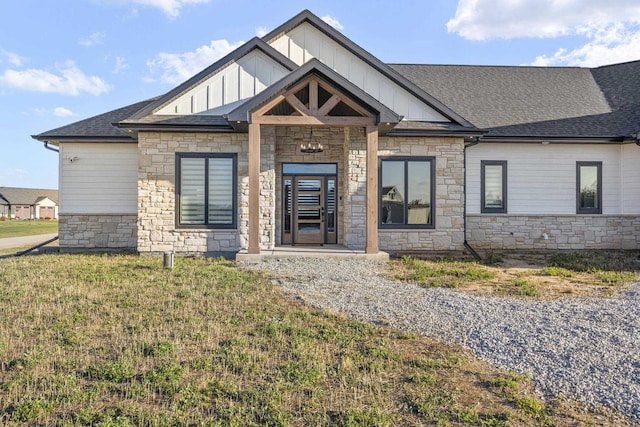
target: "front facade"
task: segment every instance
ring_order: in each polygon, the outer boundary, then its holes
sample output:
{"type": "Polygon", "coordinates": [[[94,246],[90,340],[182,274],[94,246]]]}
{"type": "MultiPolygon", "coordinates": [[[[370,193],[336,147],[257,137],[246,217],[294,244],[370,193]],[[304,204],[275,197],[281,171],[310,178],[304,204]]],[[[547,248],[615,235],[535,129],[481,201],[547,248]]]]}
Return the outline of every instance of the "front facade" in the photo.
{"type": "MultiPolygon", "coordinates": [[[[592,97],[587,108],[577,101],[573,107],[557,106],[568,117],[536,115],[534,110],[522,114],[537,121],[524,121],[511,110],[472,105],[479,95],[477,85],[466,88],[475,69],[450,70],[384,64],[306,10],[262,38],[252,40],[165,95],[34,136],[39,140],[60,147],[60,246],[62,250],[131,249],[146,254],[258,253],[282,245],[338,245],[370,254],[425,251],[462,251],[467,243],[479,249],[527,249],[640,248],[640,184],[638,167],[640,152],[630,129],[640,124],[619,115],[619,109],[600,88],[615,78],[602,71],[598,81],[582,69],[573,92],[592,97]],[[607,123],[623,123],[616,130],[607,123]]],[[[499,69],[489,77],[504,82],[499,69]]]]}

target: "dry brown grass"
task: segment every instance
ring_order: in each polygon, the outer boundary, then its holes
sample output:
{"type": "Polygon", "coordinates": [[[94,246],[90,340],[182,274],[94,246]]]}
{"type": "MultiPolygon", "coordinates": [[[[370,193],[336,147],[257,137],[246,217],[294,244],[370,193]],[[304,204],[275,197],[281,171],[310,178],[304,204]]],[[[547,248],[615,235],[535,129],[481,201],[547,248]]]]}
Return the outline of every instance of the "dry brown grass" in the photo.
{"type": "Polygon", "coordinates": [[[586,413],[567,401],[544,403],[533,393],[529,379],[500,371],[478,361],[459,348],[398,331],[349,320],[299,304],[284,297],[267,279],[220,260],[177,259],[175,270],[163,270],[159,259],[133,256],[95,255],[51,255],[0,260],[0,425],[92,425],[115,426],[142,425],[444,425],[618,425],[625,419],[605,411],[586,413]]]}
{"type": "Polygon", "coordinates": [[[405,257],[393,260],[389,265],[387,275],[394,279],[411,282],[427,287],[449,287],[473,294],[518,296],[548,299],[571,296],[578,297],[590,296],[605,297],[612,295],[629,284],[637,281],[640,266],[637,251],[585,251],[564,253],[512,253],[508,255],[490,254],[486,259],[491,263],[481,264],[472,259],[420,259],[413,257],[405,257]]]}

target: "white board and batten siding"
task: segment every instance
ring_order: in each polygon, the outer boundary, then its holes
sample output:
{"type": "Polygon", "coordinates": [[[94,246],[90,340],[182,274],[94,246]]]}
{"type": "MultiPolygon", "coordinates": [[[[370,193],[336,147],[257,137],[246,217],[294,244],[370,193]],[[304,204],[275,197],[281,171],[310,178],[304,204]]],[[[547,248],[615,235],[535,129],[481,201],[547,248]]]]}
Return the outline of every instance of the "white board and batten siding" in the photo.
{"type": "Polygon", "coordinates": [[[137,214],[137,183],[138,177],[137,144],[106,143],[60,143],[59,163],[60,177],[59,214],[137,214]]]}
{"type": "Polygon", "coordinates": [[[221,115],[227,113],[237,106],[243,101],[255,96],[287,74],[288,70],[259,50],[255,49],[241,58],[216,72],[177,98],[158,110],[155,114],[160,115],[177,115],[200,114],[221,115]]]}
{"type": "Polygon", "coordinates": [[[640,167],[640,148],[634,145],[554,144],[547,145],[530,143],[482,143],[467,149],[467,213],[478,215],[481,211],[481,160],[507,160],[507,214],[536,215],[576,215],[576,161],[602,161],[602,171],[603,215],[640,214],[640,167]]]}
{"type": "Polygon", "coordinates": [[[313,26],[305,22],[270,42],[270,45],[298,65],[302,65],[311,59],[316,58],[380,102],[407,120],[422,121],[449,122],[449,120],[401,87],[313,26]]]}
{"type": "Polygon", "coordinates": [[[624,206],[624,213],[640,213],[640,147],[634,144],[623,145],[622,161],[623,191],[624,206]]]}

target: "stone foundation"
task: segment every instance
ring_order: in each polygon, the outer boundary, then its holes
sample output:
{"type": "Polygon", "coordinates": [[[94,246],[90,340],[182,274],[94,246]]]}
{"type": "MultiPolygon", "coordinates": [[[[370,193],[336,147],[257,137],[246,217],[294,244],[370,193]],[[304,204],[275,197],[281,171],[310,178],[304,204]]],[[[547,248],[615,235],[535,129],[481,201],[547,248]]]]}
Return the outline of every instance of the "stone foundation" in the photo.
{"type": "Polygon", "coordinates": [[[93,249],[110,249],[135,250],[137,243],[137,215],[72,215],[60,214],[59,219],[59,243],[61,251],[93,249]]]}
{"type": "Polygon", "coordinates": [[[597,249],[619,249],[632,250],[640,248],[640,216],[603,215],[479,215],[475,214],[467,216],[467,240],[474,249],[485,250],[574,250],[597,249]]]}

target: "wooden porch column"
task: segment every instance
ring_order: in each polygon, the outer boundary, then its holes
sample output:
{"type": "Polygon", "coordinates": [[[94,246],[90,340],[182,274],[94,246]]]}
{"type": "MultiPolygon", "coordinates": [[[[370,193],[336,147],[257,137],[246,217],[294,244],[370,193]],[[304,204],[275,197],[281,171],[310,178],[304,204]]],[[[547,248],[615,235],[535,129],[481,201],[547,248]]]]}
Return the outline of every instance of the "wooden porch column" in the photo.
{"type": "Polygon", "coordinates": [[[249,149],[248,157],[249,165],[249,211],[248,234],[248,254],[260,254],[260,157],[260,124],[250,123],[248,133],[249,149]]]}
{"type": "Polygon", "coordinates": [[[368,254],[377,254],[379,250],[378,245],[378,130],[376,126],[366,126],[367,141],[366,174],[366,243],[365,252],[368,254]]]}

